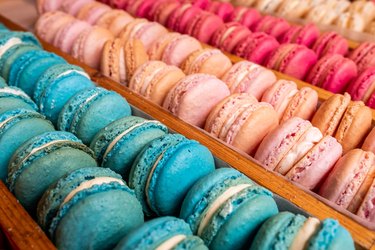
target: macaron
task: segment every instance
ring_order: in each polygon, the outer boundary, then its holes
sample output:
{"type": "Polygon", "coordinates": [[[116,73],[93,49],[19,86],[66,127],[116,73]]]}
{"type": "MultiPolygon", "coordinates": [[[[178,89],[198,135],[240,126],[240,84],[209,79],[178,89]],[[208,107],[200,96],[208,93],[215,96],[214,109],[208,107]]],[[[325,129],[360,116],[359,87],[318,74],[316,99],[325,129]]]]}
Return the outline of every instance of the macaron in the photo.
{"type": "Polygon", "coordinates": [[[342,157],[338,161],[320,188],[319,194],[339,206],[349,210],[354,213],[356,213],[364,198],[375,176],[375,155],[371,152],[367,152],[360,149],[354,149],[349,151],[342,157]]]}
{"type": "Polygon", "coordinates": [[[248,247],[252,241],[259,227],[270,217],[278,213],[278,209],[276,204],[272,197],[272,193],[256,184],[236,170],[228,168],[220,168],[202,178],[190,189],[183,202],[180,214],[180,218],[184,219],[190,226],[194,234],[199,235],[210,249],[242,249],[248,247]]]}
{"type": "Polygon", "coordinates": [[[353,61],[338,54],[330,54],[332,55],[327,55],[321,58],[312,68],[306,79],[306,81],[314,85],[325,89],[334,93],[340,93],[345,90],[350,82],[357,77],[357,67],[353,61]]]}
{"type": "Polygon", "coordinates": [[[146,222],[141,226],[131,232],[120,241],[114,249],[117,250],[122,250],[131,249],[138,250],[142,249],[146,250],[157,249],[184,249],[188,250],[192,249],[201,250],[206,250],[208,249],[200,238],[193,235],[188,224],[181,219],[170,216],[166,216],[153,219],[146,222]]]}
{"type": "Polygon", "coordinates": [[[159,23],[165,27],[167,23],[170,16],[175,10],[181,6],[181,2],[174,0],[172,1],[159,1],[162,3],[158,4],[155,4],[153,8],[151,9],[150,14],[149,14],[151,18],[150,19],[159,23]]]}
{"type": "Polygon", "coordinates": [[[255,4],[256,9],[263,13],[275,13],[276,11],[283,1],[279,0],[257,0],[255,4]]]}
{"type": "Polygon", "coordinates": [[[91,28],[87,29],[78,36],[73,45],[71,55],[82,62],[86,63],[89,66],[93,68],[98,69],[100,65],[100,55],[101,57],[103,47],[106,41],[113,39],[113,34],[109,30],[96,26],[92,26],[91,28]]]}
{"type": "Polygon", "coordinates": [[[333,137],[328,135],[310,149],[303,158],[298,161],[289,171],[286,175],[287,179],[300,185],[308,189],[312,190],[319,187],[318,183],[319,185],[323,179],[331,170],[334,165],[341,156],[343,151],[340,143],[333,137]]]}
{"type": "Polygon", "coordinates": [[[309,48],[310,48],[314,45],[320,34],[319,30],[317,26],[313,24],[309,24],[305,25],[299,25],[291,26],[287,32],[285,33],[280,41],[282,43],[294,43],[304,45],[309,48]]]}
{"type": "Polygon", "coordinates": [[[185,4],[181,5],[181,7],[175,9],[171,14],[168,19],[167,26],[170,29],[180,33],[186,33],[187,29],[187,27],[191,21],[196,15],[200,14],[203,10],[198,7],[195,6],[190,3],[185,4]]]}
{"type": "Polygon", "coordinates": [[[288,1],[283,1],[281,5],[278,7],[277,12],[278,15],[288,20],[290,19],[294,20],[292,19],[300,18],[307,14],[307,13],[311,7],[310,6],[309,2],[302,2],[302,3],[297,0],[286,0],[288,1]]]}
{"type": "Polygon", "coordinates": [[[206,9],[208,11],[215,14],[221,18],[225,23],[228,22],[230,16],[234,10],[234,8],[232,4],[227,2],[210,2],[210,3],[206,9]]]}
{"type": "Polygon", "coordinates": [[[335,22],[336,26],[343,29],[348,29],[357,32],[363,32],[366,28],[367,22],[366,17],[358,13],[352,12],[345,12],[338,17],[335,22]]]}
{"type": "Polygon", "coordinates": [[[231,60],[218,49],[213,49],[208,48],[204,49],[198,50],[189,55],[186,59],[181,65],[181,69],[182,69],[186,75],[192,74],[201,73],[213,75],[220,78],[230,69],[232,65],[231,60]]]}
{"type": "Polygon", "coordinates": [[[51,216],[52,220],[48,232],[52,240],[58,249],[86,249],[91,247],[97,249],[113,249],[118,242],[132,230],[139,226],[144,222],[144,218],[141,207],[133,192],[126,184],[123,180],[112,173],[104,174],[98,174],[99,171],[104,171],[97,168],[97,172],[83,169],[71,173],[62,178],[47,190],[44,197],[41,201],[40,206],[43,207],[45,203],[47,208],[52,204],[51,209],[57,206],[58,210],[51,216]],[[49,204],[44,202],[49,198],[49,204]]]}
{"type": "Polygon", "coordinates": [[[106,5],[96,1],[94,1],[83,5],[80,9],[76,15],[76,18],[84,21],[92,25],[96,23],[99,18],[107,12],[108,12],[112,9],[110,7],[106,5]]]}
{"type": "Polygon", "coordinates": [[[130,22],[134,20],[134,19],[131,15],[126,12],[122,10],[111,9],[111,10],[105,13],[97,20],[96,25],[97,25],[106,29],[109,29],[116,38],[120,33],[123,28],[130,22]]]}
{"type": "Polygon", "coordinates": [[[116,120],[99,131],[91,141],[90,148],[94,151],[95,155],[102,167],[107,167],[122,175],[127,181],[133,162],[142,149],[153,140],[166,134],[168,131],[166,126],[157,121],[151,120],[146,120],[142,118],[133,116],[128,116],[116,120]]]}
{"type": "Polygon", "coordinates": [[[148,61],[139,67],[135,72],[128,85],[129,88],[135,92],[154,102],[159,105],[162,105],[164,100],[168,93],[174,86],[178,82],[185,77],[185,75],[182,70],[172,65],[168,65],[160,61],[148,61]]]}
{"type": "Polygon", "coordinates": [[[263,16],[263,17],[257,24],[254,29],[255,32],[264,32],[274,37],[278,40],[280,41],[284,35],[289,29],[290,28],[290,24],[284,19],[268,15],[269,16],[263,16]]]}
{"type": "Polygon", "coordinates": [[[37,38],[31,33],[29,32],[22,32],[12,31],[12,32],[1,30],[0,32],[1,36],[0,43],[0,57],[2,57],[4,53],[15,45],[23,43],[30,44],[40,47],[41,47],[41,45],[37,38]]]}
{"type": "Polygon", "coordinates": [[[350,54],[349,58],[354,61],[357,65],[359,73],[360,72],[362,72],[368,68],[373,67],[375,67],[375,61],[374,57],[375,51],[375,43],[367,42],[363,42],[350,54]]]}
{"type": "Polygon", "coordinates": [[[247,61],[240,61],[233,65],[225,74],[221,79],[227,84],[229,89],[231,93],[248,93],[252,95],[259,100],[262,96],[265,91],[275,83],[277,79],[275,75],[272,71],[265,68],[254,63],[247,61]]]}
{"type": "Polygon", "coordinates": [[[43,14],[43,13],[57,10],[60,8],[63,1],[62,0],[54,1],[38,0],[36,1],[37,9],[37,10],[39,14],[43,14]]]}
{"type": "Polygon", "coordinates": [[[146,146],[139,154],[134,162],[130,173],[129,182],[129,186],[134,189],[137,197],[140,201],[146,215],[155,214],[159,216],[164,215],[177,215],[180,209],[183,200],[189,190],[198,180],[214,171],[215,167],[213,156],[208,149],[196,141],[187,139],[183,136],[178,134],[167,134],[154,140],[146,146]]]}
{"type": "Polygon", "coordinates": [[[197,13],[189,22],[186,26],[185,31],[184,33],[188,34],[194,37],[200,41],[204,43],[209,43],[213,35],[223,24],[223,22],[221,18],[214,14],[203,11],[204,12],[197,13]]]}
{"type": "Polygon", "coordinates": [[[177,36],[170,40],[168,44],[164,49],[162,57],[161,56],[162,61],[170,65],[174,65],[178,67],[180,67],[182,63],[186,60],[189,55],[194,52],[202,49],[200,42],[196,39],[187,35],[180,35],[182,36],[177,36]]]}
{"type": "Polygon", "coordinates": [[[37,111],[38,109],[36,105],[31,99],[31,98],[24,93],[21,89],[14,87],[5,87],[5,86],[0,88],[0,114],[1,114],[9,110],[18,109],[18,108],[32,110],[37,111]]]}
{"type": "Polygon", "coordinates": [[[61,10],[75,17],[82,7],[88,3],[95,1],[93,0],[65,0],[63,2],[62,1],[61,10]]]}
{"type": "Polygon", "coordinates": [[[131,115],[131,110],[129,105],[125,98],[113,91],[109,91],[99,87],[86,89],[79,92],[71,98],[68,101],[64,106],[59,115],[57,124],[58,130],[68,131],[74,134],[83,141],[86,145],[89,145],[93,138],[100,130],[116,120],[131,115]]]}
{"type": "Polygon", "coordinates": [[[353,240],[349,232],[335,220],[329,218],[320,222],[319,220],[313,217],[306,218],[305,216],[299,214],[295,215],[286,211],[273,216],[263,223],[250,247],[251,250],[260,250],[271,249],[277,247],[284,249],[355,249],[353,240]],[[328,234],[331,237],[327,237],[328,234]]]}
{"type": "Polygon", "coordinates": [[[343,37],[335,32],[331,31],[332,32],[326,32],[322,33],[315,43],[312,48],[315,52],[319,58],[329,54],[339,54],[344,56],[347,54],[349,46],[347,40],[343,37]]]}
{"type": "Polygon", "coordinates": [[[209,113],[213,107],[230,94],[230,92],[227,86],[224,82],[213,76],[205,74],[194,74],[185,77],[175,84],[175,85],[168,93],[162,106],[173,114],[186,122],[199,127],[203,127],[206,119],[209,113]]]}
{"type": "Polygon", "coordinates": [[[262,17],[258,10],[254,8],[243,7],[245,6],[243,5],[237,5],[229,17],[229,21],[236,22],[240,23],[245,26],[251,30],[255,27],[256,24],[260,21],[262,17]]]}
{"type": "Polygon", "coordinates": [[[56,64],[43,73],[36,84],[33,98],[39,107],[42,114],[43,114],[55,124],[57,123],[59,113],[70,98],[79,92],[84,89],[93,88],[94,86],[93,82],[89,78],[89,77],[80,67],[67,64],[56,64]]]}
{"type": "Polygon", "coordinates": [[[338,94],[333,95],[321,104],[314,116],[313,115],[312,122],[313,126],[319,128],[323,135],[334,135],[340,123],[342,117],[348,106],[350,102],[350,95],[346,93],[344,95],[338,94]]]}
{"type": "Polygon", "coordinates": [[[298,79],[304,79],[307,74],[315,64],[317,61],[317,56],[313,51],[302,45],[292,44],[282,44],[279,48],[275,50],[266,63],[266,67],[272,69],[279,71],[290,76],[294,77],[298,79]]]}
{"type": "Polygon", "coordinates": [[[375,191],[375,181],[374,179],[364,198],[362,203],[359,208],[357,212],[357,215],[362,218],[372,223],[375,221],[375,211],[372,201],[374,199],[375,191]]]}
{"type": "Polygon", "coordinates": [[[159,37],[151,46],[147,52],[149,56],[150,60],[157,60],[161,61],[165,49],[173,39],[179,36],[181,36],[181,34],[173,32],[169,32],[159,37]]]}
{"type": "Polygon", "coordinates": [[[349,84],[347,91],[351,96],[352,100],[357,101],[362,101],[365,103],[368,101],[374,92],[375,88],[375,67],[371,67],[373,68],[369,68],[361,73],[353,82],[349,84]]]}
{"type": "Polygon", "coordinates": [[[15,151],[25,142],[31,138],[40,134],[50,131],[54,131],[54,127],[49,121],[45,120],[45,117],[35,111],[23,109],[17,109],[13,110],[10,110],[0,114],[0,146],[1,150],[0,159],[0,178],[4,183],[6,178],[8,170],[8,166],[10,159],[15,151]]]}
{"type": "Polygon", "coordinates": [[[364,150],[373,152],[375,154],[375,136],[375,129],[373,128],[369,134],[366,137],[362,146],[363,151],[364,150]]]}
{"type": "Polygon", "coordinates": [[[44,133],[34,137],[29,140],[16,150],[9,162],[7,184],[10,190],[16,197],[29,213],[34,214],[39,200],[48,187],[64,175],[73,170],[84,167],[96,167],[97,164],[92,151],[87,147],[77,138],[72,134],[58,131],[44,133]]]}

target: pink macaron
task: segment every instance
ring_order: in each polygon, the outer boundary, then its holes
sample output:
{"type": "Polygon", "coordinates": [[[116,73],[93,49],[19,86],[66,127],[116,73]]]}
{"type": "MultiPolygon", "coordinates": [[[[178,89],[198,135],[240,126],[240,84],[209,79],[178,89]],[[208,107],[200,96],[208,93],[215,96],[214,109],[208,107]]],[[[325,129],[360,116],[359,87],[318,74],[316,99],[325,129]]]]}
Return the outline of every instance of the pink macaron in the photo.
{"type": "Polygon", "coordinates": [[[374,179],[371,185],[366,194],[364,199],[357,212],[357,215],[362,218],[372,223],[374,223],[375,221],[375,207],[373,202],[375,198],[375,179],[374,179]]]}
{"type": "Polygon", "coordinates": [[[233,11],[228,20],[228,21],[241,23],[243,25],[247,27],[251,30],[253,30],[256,24],[260,21],[262,17],[260,13],[256,9],[252,8],[249,8],[241,6],[237,6],[233,11]]]}
{"type": "Polygon", "coordinates": [[[347,54],[349,46],[347,40],[343,37],[335,32],[323,32],[313,46],[312,48],[316,53],[319,58],[329,54],[340,54],[345,56],[347,54]]]}
{"type": "Polygon", "coordinates": [[[375,43],[369,42],[364,42],[359,46],[351,53],[350,58],[351,59],[357,64],[358,70],[360,72],[362,72],[368,68],[373,67],[375,67],[375,43]]]}
{"type": "Polygon", "coordinates": [[[284,35],[289,29],[290,25],[285,19],[279,18],[272,16],[267,15],[262,18],[257,24],[254,29],[254,31],[259,32],[264,32],[275,37],[277,40],[281,39],[284,35]]]}
{"type": "Polygon", "coordinates": [[[233,4],[225,2],[214,1],[212,2],[211,2],[206,10],[217,15],[218,16],[225,22],[229,21],[229,17],[230,17],[234,10],[233,4]]]}
{"type": "Polygon", "coordinates": [[[371,151],[371,152],[375,153],[375,128],[373,128],[369,134],[366,137],[362,146],[362,149],[367,151],[371,151]]]}
{"type": "Polygon", "coordinates": [[[176,84],[169,92],[163,103],[163,107],[186,122],[199,127],[204,127],[205,121],[211,110],[217,104],[226,97],[229,96],[230,92],[226,84],[214,76],[203,74],[194,74],[185,77],[176,84]]]}
{"type": "Polygon", "coordinates": [[[223,24],[223,22],[221,18],[211,13],[203,11],[194,16],[187,25],[184,33],[188,34],[196,38],[200,41],[204,43],[209,43],[213,35],[223,24]]]}
{"type": "Polygon", "coordinates": [[[61,10],[71,15],[76,16],[83,6],[89,3],[94,2],[94,0],[64,0],[63,2],[62,0],[61,10]]]}
{"type": "Polygon", "coordinates": [[[62,0],[56,0],[52,1],[48,0],[37,0],[36,3],[38,12],[40,15],[46,12],[54,11],[59,10],[61,6],[64,1],[62,0]]]}
{"type": "Polygon", "coordinates": [[[156,6],[157,7],[153,7],[152,12],[151,20],[158,22],[163,25],[166,26],[168,22],[168,20],[170,16],[176,9],[180,8],[181,5],[182,4],[177,1],[165,1],[161,3],[154,6],[156,6]]]}
{"type": "Polygon", "coordinates": [[[134,20],[134,18],[126,12],[122,10],[116,10],[114,9],[104,14],[97,20],[96,25],[110,30],[113,34],[113,35],[117,37],[120,33],[123,28],[129,23],[134,20]]]}
{"type": "Polygon", "coordinates": [[[298,79],[304,79],[304,78],[317,61],[317,56],[313,51],[302,45],[294,44],[282,44],[270,57],[265,67],[279,71],[290,76],[294,77],[298,79]]]}
{"type": "Polygon", "coordinates": [[[76,16],[77,18],[87,22],[91,24],[96,24],[97,20],[103,15],[107,12],[111,11],[110,7],[104,4],[97,2],[91,2],[82,6],[76,16]]]}
{"type": "Polygon", "coordinates": [[[347,91],[351,96],[352,100],[358,101],[360,100],[366,103],[374,92],[375,90],[375,66],[364,71],[357,77],[355,81],[350,84],[347,90],[347,91]]]}
{"type": "Polygon", "coordinates": [[[348,85],[357,75],[357,66],[353,61],[338,54],[331,54],[323,57],[319,60],[311,70],[309,74],[306,79],[306,81],[314,85],[325,89],[334,93],[340,93],[345,90],[348,85]]]}
{"type": "Polygon", "coordinates": [[[177,32],[184,33],[187,24],[196,14],[197,13],[203,11],[197,7],[193,7],[191,4],[187,3],[182,5],[178,8],[177,8],[169,15],[166,26],[170,29],[177,32]]]}
{"type": "Polygon", "coordinates": [[[252,95],[259,100],[262,96],[265,91],[277,81],[276,76],[272,71],[265,68],[256,64],[252,63],[248,61],[240,61],[232,66],[222,78],[222,79],[228,86],[232,94],[235,93],[248,93],[252,95]]]}
{"type": "Polygon", "coordinates": [[[283,36],[280,40],[281,43],[294,43],[304,45],[309,48],[311,48],[314,44],[318,38],[320,33],[318,28],[316,25],[312,24],[308,24],[306,25],[295,25],[290,27],[289,29],[283,36]]]}
{"type": "Polygon", "coordinates": [[[211,0],[179,0],[183,3],[189,3],[196,7],[201,8],[199,9],[205,10],[210,6],[211,2],[211,0]]]}

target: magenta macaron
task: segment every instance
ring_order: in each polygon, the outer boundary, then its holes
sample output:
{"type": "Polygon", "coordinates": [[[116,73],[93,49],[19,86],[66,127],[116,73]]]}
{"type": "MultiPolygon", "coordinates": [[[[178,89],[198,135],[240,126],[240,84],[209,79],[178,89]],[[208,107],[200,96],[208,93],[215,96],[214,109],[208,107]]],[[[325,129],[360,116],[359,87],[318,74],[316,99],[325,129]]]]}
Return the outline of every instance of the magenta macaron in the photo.
{"type": "Polygon", "coordinates": [[[337,54],[346,55],[348,51],[348,43],[346,39],[340,35],[335,32],[325,32],[324,34],[323,32],[315,43],[312,48],[315,52],[319,58],[329,54],[337,54]]]}

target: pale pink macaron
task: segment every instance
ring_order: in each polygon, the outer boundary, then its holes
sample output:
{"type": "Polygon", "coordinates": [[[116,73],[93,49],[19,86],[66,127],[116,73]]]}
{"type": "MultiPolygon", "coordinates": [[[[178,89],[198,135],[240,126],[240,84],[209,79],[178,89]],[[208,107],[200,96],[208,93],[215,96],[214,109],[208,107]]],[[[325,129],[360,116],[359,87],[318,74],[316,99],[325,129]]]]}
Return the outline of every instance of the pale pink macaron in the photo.
{"type": "Polygon", "coordinates": [[[75,19],[67,23],[62,27],[59,29],[55,36],[53,41],[53,45],[59,48],[63,51],[69,54],[71,53],[71,50],[75,41],[81,33],[82,33],[86,30],[91,28],[91,26],[87,23],[86,22],[75,19]]]}
{"type": "Polygon", "coordinates": [[[259,100],[260,100],[266,90],[274,84],[277,80],[275,75],[272,71],[267,69],[263,67],[248,61],[240,61],[232,66],[222,78],[222,79],[228,86],[232,94],[233,93],[250,93],[259,100]]]}
{"type": "Polygon", "coordinates": [[[297,86],[295,82],[286,80],[279,80],[269,88],[267,89],[263,95],[261,100],[264,102],[270,103],[278,114],[278,118],[281,119],[290,102],[293,98],[298,92],[297,86]]]}
{"type": "Polygon", "coordinates": [[[169,32],[165,34],[164,34],[153,43],[147,52],[150,58],[150,60],[162,60],[162,57],[165,49],[170,42],[175,38],[179,36],[181,36],[181,34],[173,32],[169,32]]]}
{"type": "Polygon", "coordinates": [[[109,40],[114,38],[111,32],[107,30],[97,26],[92,26],[92,28],[86,30],[80,34],[74,43],[72,50],[72,56],[85,63],[91,67],[97,69],[99,68],[102,51],[105,43],[109,40]]]}
{"type": "Polygon", "coordinates": [[[375,179],[374,179],[364,199],[357,212],[357,215],[362,218],[372,223],[374,223],[375,221],[375,207],[373,202],[375,198],[375,179]]]}
{"type": "Polygon", "coordinates": [[[162,60],[163,61],[168,64],[173,65],[180,67],[183,61],[185,61],[189,55],[197,50],[203,49],[202,48],[201,43],[196,39],[187,35],[183,35],[173,38],[165,48],[163,53],[162,60]]]}
{"type": "Polygon", "coordinates": [[[37,9],[39,14],[42,14],[46,12],[54,11],[59,10],[61,6],[64,1],[65,0],[38,0],[36,1],[37,9]]]}
{"type": "Polygon", "coordinates": [[[286,175],[286,178],[305,187],[306,188],[312,190],[319,187],[318,185],[330,171],[342,154],[342,147],[340,143],[338,143],[336,139],[331,136],[326,136],[310,150],[306,154],[301,160],[296,163],[286,175]]]}
{"type": "Polygon", "coordinates": [[[77,18],[85,21],[91,24],[96,24],[97,20],[103,15],[107,12],[111,11],[110,7],[104,4],[94,1],[96,2],[91,2],[84,5],[83,5],[79,11],[76,16],[77,18]]]}
{"type": "Polygon", "coordinates": [[[288,120],[269,133],[264,139],[260,145],[256,153],[254,158],[260,162],[266,169],[270,170],[274,170],[279,163],[288,153],[291,149],[297,142],[300,138],[308,129],[312,127],[310,122],[297,117],[295,117],[288,120]]]}
{"type": "Polygon", "coordinates": [[[55,37],[55,36],[61,27],[75,19],[73,17],[60,11],[51,11],[53,12],[48,12],[40,16],[36,23],[35,28],[36,34],[41,38],[47,42],[52,43],[55,37]]]}
{"type": "Polygon", "coordinates": [[[113,34],[113,35],[117,37],[123,28],[130,22],[134,20],[134,18],[126,12],[122,10],[114,10],[114,9],[104,14],[97,20],[96,25],[110,30],[113,34]]]}
{"type": "Polygon", "coordinates": [[[94,2],[94,0],[64,0],[61,6],[61,10],[71,15],[76,16],[83,6],[91,2],[94,2]]]}
{"type": "Polygon", "coordinates": [[[367,136],[362,146],[362,149],[367,151],[371,151],[371,152],[375,153],[375,128],[373,128],[369,134],[367,136]]]}
{"type": "Polygon", "coordinates": [[[360,149],[353,149],[340,158],[322,185],[319,191],[319,194],[339,206],[349,210],[352,212],[356,213],[364,198],[374,178],[375,166],[375,156],[372,152],[368,152],[360,149]]]}
{"type": "Polygon", "coordinates": [[[181,79],[169,92],[163,103],[163,107],[170,111],[173,114],[185,121],[191,124],[199,127],[203,127],[206,119],[210,112],[219,102],[230,94],[230,92],[226,84],[217,78],[213,76],[205,74],[193,74],[181,79]]]}
{"type": "Polygon", "coordinates": [[[256,98],[250,94],[246,93],[236,93],[238,94],[233,94],[224,99],[213,108],[210,113],[206,120],[205,127],[204,129],[209,132],[216,137],[220,138],[224,138],[224,135],[226,135],[224,124],[234,115],[234,111],[243,110],[247,108],[252,104],[257,102],[256,98]]]}

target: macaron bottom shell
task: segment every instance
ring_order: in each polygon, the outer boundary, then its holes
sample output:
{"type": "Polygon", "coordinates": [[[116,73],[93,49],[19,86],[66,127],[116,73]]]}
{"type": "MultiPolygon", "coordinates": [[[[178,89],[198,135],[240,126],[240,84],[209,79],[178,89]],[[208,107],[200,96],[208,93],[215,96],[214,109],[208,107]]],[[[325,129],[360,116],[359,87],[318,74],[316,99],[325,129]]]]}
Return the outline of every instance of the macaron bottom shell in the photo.
{"type": "Polygon", "coordinates": [[[36,111],[34,106],[27,103],[22,99],[14,97],[12,97],[8,96],[10,97],[5,97],[1,98],[0,96],[0,114],[1,114],[7,111],[17,109],[24,109],[36,111]]]}

